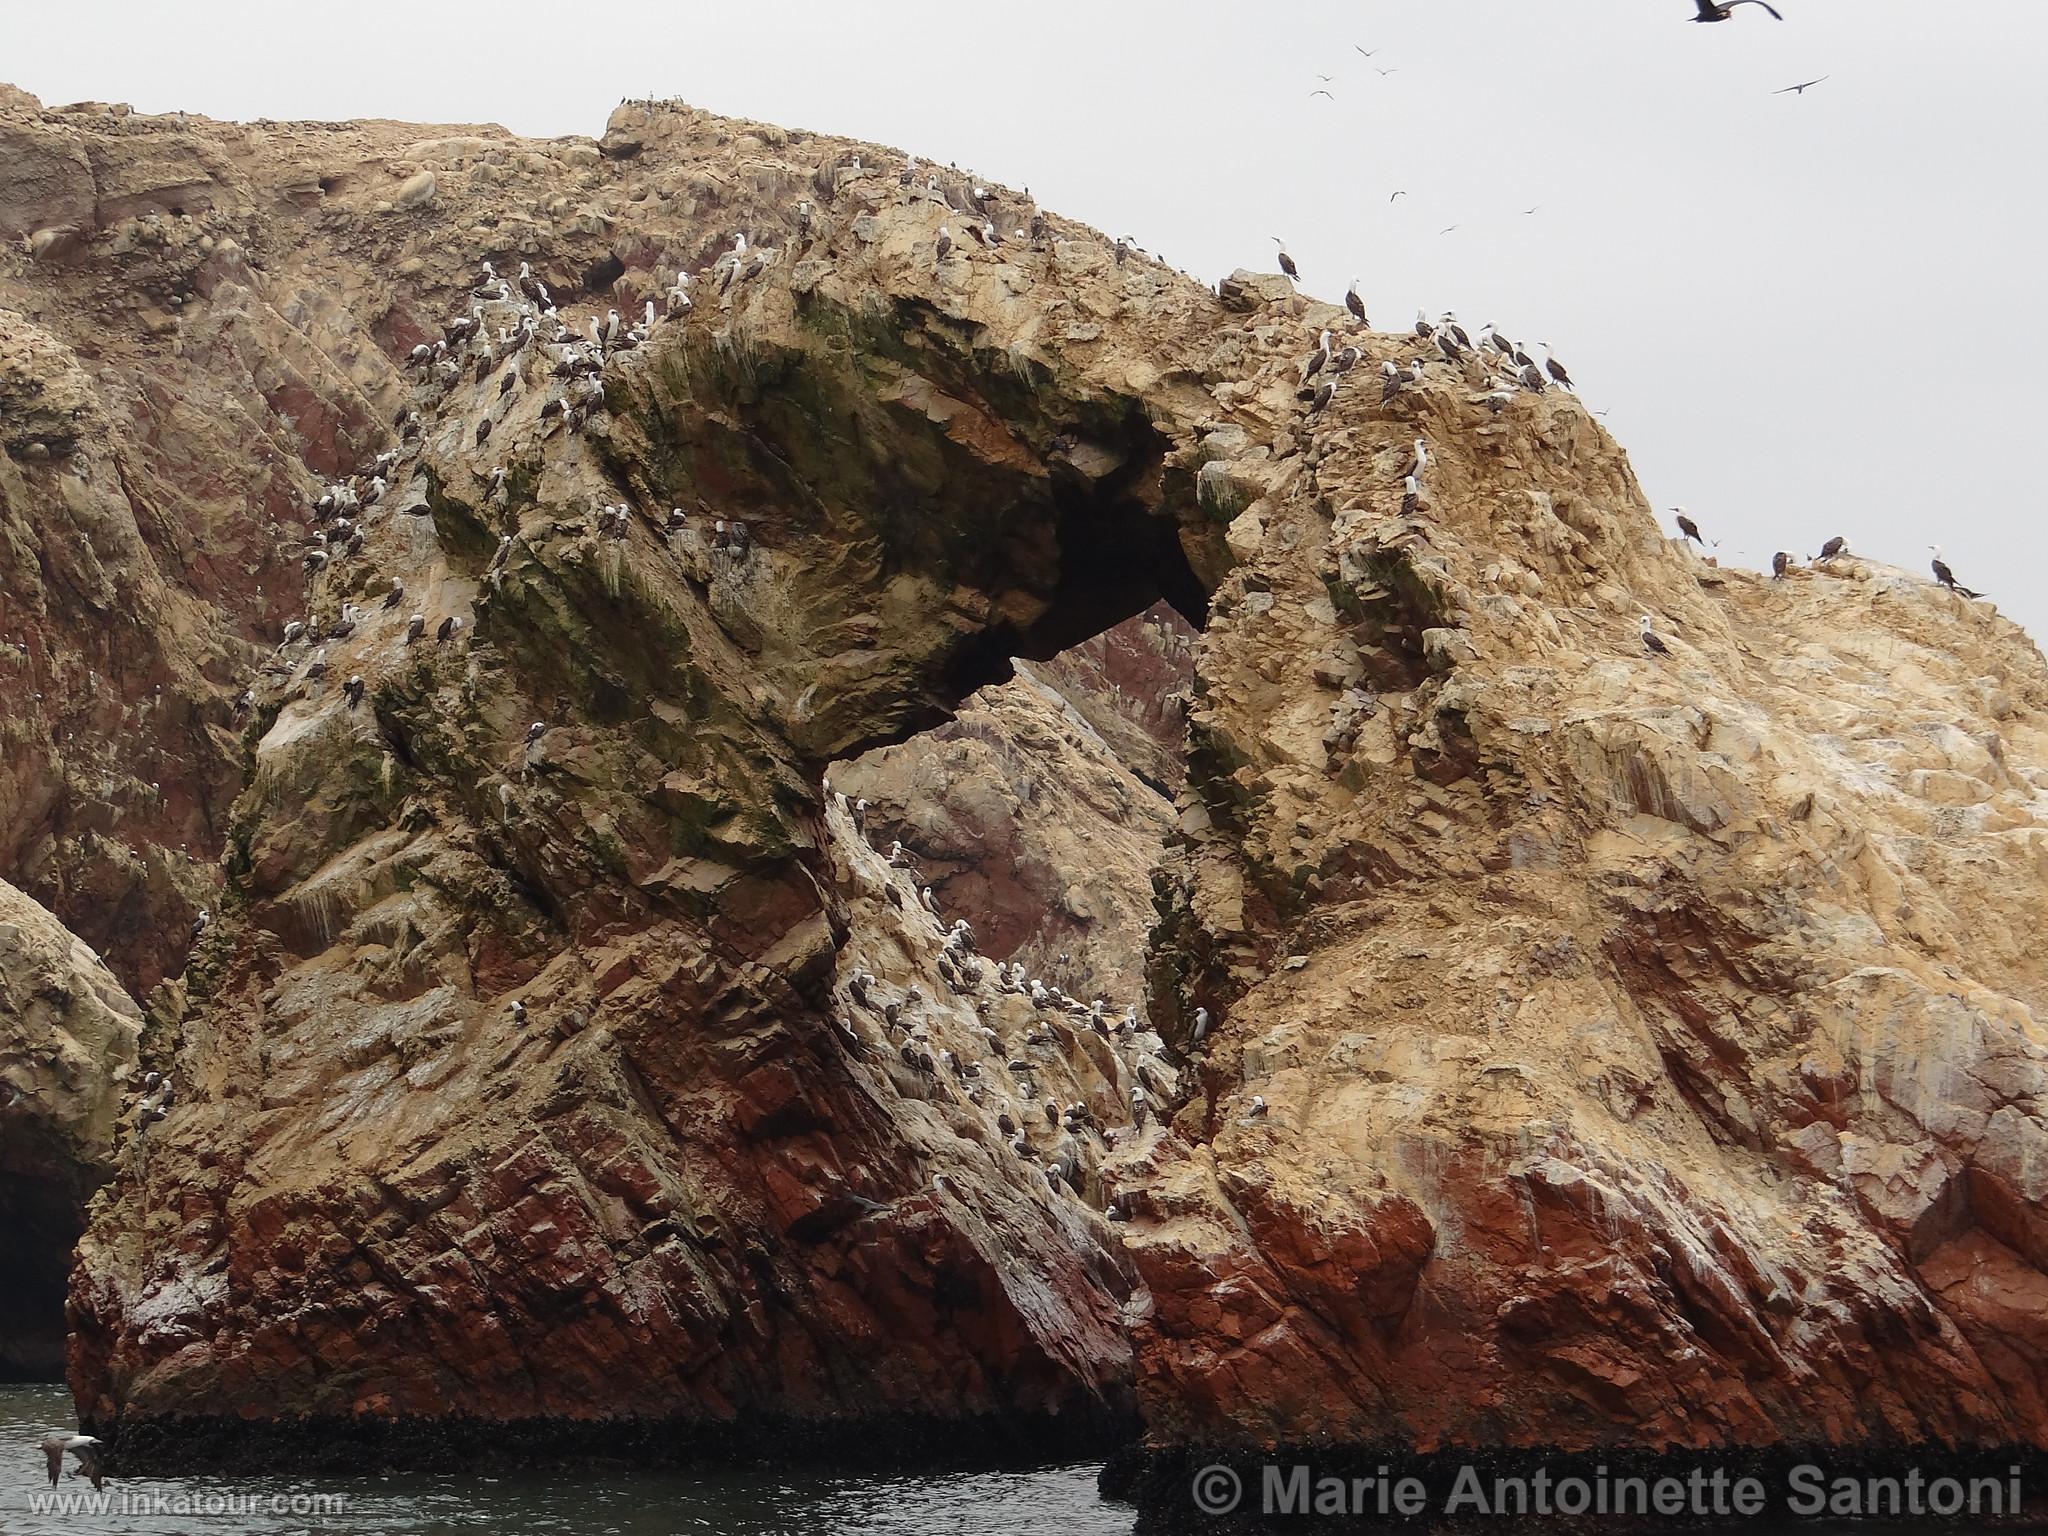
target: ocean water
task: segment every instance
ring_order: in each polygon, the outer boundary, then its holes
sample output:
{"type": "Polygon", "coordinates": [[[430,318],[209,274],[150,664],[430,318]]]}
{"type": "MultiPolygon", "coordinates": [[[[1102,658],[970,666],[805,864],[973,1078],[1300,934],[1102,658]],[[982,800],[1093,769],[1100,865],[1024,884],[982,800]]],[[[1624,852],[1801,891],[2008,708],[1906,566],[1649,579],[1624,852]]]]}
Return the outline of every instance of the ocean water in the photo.
{"type": "Polygon", "coordinates": [[[131,1533],[135,1536],[667,1536],[672,1533],[742,1536],[1013,1536],[1042,1531],[1065,1536],[1130,1536],[1134,1513],[1099,1497],[1096,1464],[999,1471],[861,1477],[832,1472],[598,1472],[524,1476],[438,1475],[242,1478],[109,1479],[99,1496],[85,1479],[67,1475],[51,1490],[39,1442],[46,1431],[73,1426],[69,1393],[61,1387],[0,1385],[0,1532],[8,1536],[57,1536],[61,1533],[131,1533]]]}

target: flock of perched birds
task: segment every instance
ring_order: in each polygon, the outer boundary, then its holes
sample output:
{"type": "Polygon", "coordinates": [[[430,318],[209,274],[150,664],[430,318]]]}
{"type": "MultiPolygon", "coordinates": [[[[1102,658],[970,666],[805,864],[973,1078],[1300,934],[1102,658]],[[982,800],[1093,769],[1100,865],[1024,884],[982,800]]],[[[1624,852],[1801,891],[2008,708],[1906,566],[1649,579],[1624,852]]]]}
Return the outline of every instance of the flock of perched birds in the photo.
{"type": "MultiPolygon", "coordinates": [[[[989,1114],[1014,1154],[1039,1169],[1051,1190],[1088,1195],[1088,1176],[1118,1124],[1104,1122],[1104,1111],[1115,1110],[1122,1125],[1139,1128],[1172,1109],[1179,1078],[1163,1039],[1143,1021],[1135,1002],[1119,1008],[1103,995],[1085,1002],[1016,963],[998,962],[990,975],[966,918],[945,922],[931,887],[919,884],[913,858],[897,840],[881,852],[866,841],[870,802],[851,799],[826,785],[834,808],[861,843],[879,856],[881,889],[892,907],[928,924],[939,945],[935,968],[948,988],[971,1007],[977,1023],[952,1049],[934,1032],[948,1027],[948,1011],[929,1003],[918,984],[892,994],[868,968],[857,969],[847,978],[838,1032],[849,1049],[862,1054],[878,1043],[892,1049],[907,1069],[989,1114]],[[1075,1084],[1095,1075],[1107,1091],[1063,1103],[1046,1088],[1061,1068],[1075,1084]]],[[[1206,1008],[1195,1014],[1188,1049],[1199,1047],[1209,1031],[1206,1008]]],[[[1110,1221],[1128,1220],[1129,1212],[1118,1200],[1103,1201],[1110,1221]]],[[[1246,1119],[1264,1117],[1265,1103],[1255,1099],[1246,1119]]]]}

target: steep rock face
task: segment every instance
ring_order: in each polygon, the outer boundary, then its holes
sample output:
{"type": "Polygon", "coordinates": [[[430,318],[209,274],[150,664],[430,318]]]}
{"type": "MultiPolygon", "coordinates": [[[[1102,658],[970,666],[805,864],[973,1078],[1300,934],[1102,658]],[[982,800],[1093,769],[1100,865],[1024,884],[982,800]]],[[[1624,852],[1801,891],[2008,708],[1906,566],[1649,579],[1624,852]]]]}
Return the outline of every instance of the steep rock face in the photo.
{"type": "Polygon", "coordinates": [[[114,1173],[120,1093],[135,1064],[141,1020],[137,1008],[94,954],[40,905],[0,882],[0,1233],[0,1378],[54,1379],[64,1362],[64,1295],[71,1249],[84,1227],[87,1200],[114,1173]]]}
{"type": "Polygon", "coordinates": [[[1137,1340],[1142,1403],[1152,1439],[1690,1446],[1820,1439],[2048,1443],[2040,1149],[2048,1126],[2047,970],[2033,938],[2048,847],[2048,671],[2026,637],[1992,611],[1899,572],[1846,559],[1773,580],[1711,568],[1655,534],[1623,459],[1567,395],[1512,399],[1496,419],[1457,381],[1401,392],[1383,413],[1333,411],[1294,471],[1270,476],[1231,532],[1247,563],[1219,590],[1201,658],[1175,911],[1152,963],[1163,996],[1217,1015],[1174,1137],[1112,1168],[1141,1206],[1129,1245],[1147,1289],[1137,1340]],[[1403,515],[1401,477],[1418,433],[1432,451],[1420,508],[1403,515]],[[1636,636],[1646,611],[1669,652],[1655,656],[1636,636]]]}
{"type": "MultiPolygon", "coordinates": [[[[1355,329],[1362,370],[1319,415],[1299,398],[1310,338],[1345,315],[1250,273],[1209,292],[997,189],[995,249],[970,236],[970,184],[899,182],[887,152],[669,108],[633,108],[596,144],[387,125],[224,125],[35,117],[35,133],[73,133],[95,180],[94,218],[8,268],[10,301],[90,370],[86,400],[199,396],[215,368],[261,408],[242,439],[279,445],[281,559],[311,540],[315,472],[386,481],[286,603],[224,596],[224,650],[296,613],[320,631],[268,659],[231,749],[244,788],[222,837],[226,890],[163,1025],[184,1098],[99,1209],[72,1284],[72,1378],[84,1412],[116,1434],[198,1413],[852,1421],[865,1415],[1118,1424],[1133,1388],[1151,1440],[1712,1444],[1801,1436],[2048,1441],[2042,1409],[2039,964],[2043,663],[1992,610],[1852,560],[1773,583],[1705,567],[1657,536],[1621,453],[1571,396],[1497,395],[1483,365],[1437,366],[1383,403],[1374,370],[1415,344],[1355,329]],[[1164,599],[1200,621],[1176,831],[1149,968],[1151,1019],[1173,1045],[995,985],[934,915],[816,786],[829,766],[948,719],[972,693],[1164,599]],[[510,346],[517,304],[475,287],[479,260],[532,265],[578,333],[693,273],[695,305],[580,384],[552,377],[560,348],[510,346]],[[145,272],[212,272],[126,319],[93,307],[139,251],[145,272]],[[471,306],[493,343],[401,365],[471,306]],[[1432,446],[1418,506],[1402,509],[1402,475],[1418,431],[1432,446]],[[1653,660],[1635,631],[1646,609],[1670,646],[1653,660]]],[[[247,468],[187,427],[162,434],[162,464],[247,468]]],[[[228,542],[261,529],[249,481],[204,528],[228,542]]],[[[20,473],[56,474],[49,425],[20,473]]]]}
{"type": "Polygon", "coordinates": [[[1171,797],[1180,788],[1184,690],[1191,673],[1193,632],[1163,603],[1048,662],[1021,666],[1018,679],[972,696],[951,723],[833,769],[834,788],[869,804],[863,824],[873,842],[902,842],[944,909],[969,915],[982,951],[1084,998],[1136,999],[1143,996],[1142,955],[1154,915],[1150,881],[1174,818],[1171,797]]]}
{"type": "MultiPolygon", "coordinates": [[[[1036,1006],[953,946],[903,874],[869,890],[866,853],[817,789],[828,764],[938,721],[1018,654],[1048,657],[1169,595],[1194,613],[1228,553],[1168,450],[1208,397],[1062,311],[1119,280],[1099,244],[954,260],[933,292],[941,196],[848,172],[852,149],[672,110],[638,127],[645,154],[382,127],[288,131],[239,162],[220,195],[274,210],[248,232],[239,308],[295,316],[329,351],[361,358],[376,422],[418,410],[418,426],[373,437],[348,525],[310,513],[317,483],[302,475],[285,549],[308,552],[304,624],[262,667],[246,717],[247,785],[226,828],[226,891],[163,1025],[183,1097],[79,1249],[72,1378],[83,1412],[107,1430],[248,1414],[679,1419],[698,1426],[929,1420],[1099,1430],[1129,1415],[1128,1290],[1094,1167],[1148,1080],[1159,1103],[1175,1084],[1154,1036],[1052,999],[1036,1006]],[[544,269],[575,331],[694,270],[698,309],[611,356],[595,384],[558,381],[559,346],[498,347],[520,304],[476,285],[481,257],[544,269]],[[495,338],[408,377],[389,361],[473,305],[495,338]],[[722,296],[708,258],[736,225],[770,256],[722,296]],[[306,184],[290,146],[317,136],[323,175],[306,184]],[[745,551],[716,535],[720,518],[749,524],[745,551]]],[[[1145,297],[1160,325],[1194,325],[1205,297],[1153,273],[1145,297]]],[[[65,254],[80,282],[109,257],[104,239],[65,254]]],[[[126,364],[145,377],[160,364],[146,338],[127,337],[126,364]]]]}

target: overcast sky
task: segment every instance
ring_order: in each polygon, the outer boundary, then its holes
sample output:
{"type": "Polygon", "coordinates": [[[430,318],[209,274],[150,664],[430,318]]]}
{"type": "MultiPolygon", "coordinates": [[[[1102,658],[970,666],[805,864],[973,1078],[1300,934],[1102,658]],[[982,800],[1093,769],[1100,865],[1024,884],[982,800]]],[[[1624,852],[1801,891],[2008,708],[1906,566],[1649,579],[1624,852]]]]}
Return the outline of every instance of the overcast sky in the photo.
{"type": "Polygon", "coordinates": [[[1784,23],[1747,4],[1725,25],[1691,24],[1692,0],[1311,0],[1260,6],[1209,0],[1035,0],[1021,5],[917,0],[610,0],[594,6],[358,1],[341,7],[223,0],[9,2],[0,74],[54,104],[89,97],[215,116],[495,121],[526,135],[596,134],[620,96],[673,95],[717,111],[876,140],[1030,189],[1045,205],[1138,241],[1207,282],[1240,265],[1272,266],[1271,234],[1285,236],[1310,290],[1335,300],[1356,274],[1376,325],[1406,325],[1419,305],[1552,343],[1626,448],[1657,508],[1685,504],[1729,561],[1763,566],[1778,547],[1809,556],[1838,532],[1859,551],[1924,572],[1930,544],[2037,636],[2048,635],[2048,506],[2027,468],[2048,421],[2040,307],[2048,224],[2040,193],[2048,160],[2048,0],[1778,0],[1784,23]],[[1825,74],[1804,97],[1771,92],[1825,74]]]}

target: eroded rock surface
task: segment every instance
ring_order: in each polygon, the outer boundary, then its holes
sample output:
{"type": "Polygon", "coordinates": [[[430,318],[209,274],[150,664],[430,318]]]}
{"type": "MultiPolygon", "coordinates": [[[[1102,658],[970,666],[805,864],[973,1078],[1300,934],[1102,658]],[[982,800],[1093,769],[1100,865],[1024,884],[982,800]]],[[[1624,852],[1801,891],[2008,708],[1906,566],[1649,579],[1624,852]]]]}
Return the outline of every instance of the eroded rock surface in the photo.
{"type": "Polygon", "coordinates": [[[1570,394],[1499,393],[1484,365],[1435,363],[1384,400],[1379,367],[1417,352],[1268,276],[1237,273],[1215,294],[999,189],[899,179],[894,152],[670,108],[622,108],[601,141],[523,142],[493,128],[183,122],[0,108],[34,147],[0,201],[29,243],[0,269],[9,547],[56,546],[8,568],[7,609],[35,616],[11,694],[46,711],[9,746],[8,845],[52,887],[161,891],[132,979],[175,969],[217,850],[225,884],[162,1026],[184,1098],[99,1209],[74,1280],[72,1379],[85,1414],[115,1435],[199,1413],[853,1423],[877,1417],[1117,1429],[1134,1403],[1151,1441],[1695,1444],[1808,1437],[2044,1444],[2042,903],[2048,670],[1992,607],[1852,559],[1770,580],[1708,567],[1658,534],[1621,452],[1570,394]],[[1029,763],[1076,806],[1012,834],[1088,906],[1085,963],[1140,917],[1090,893],[1109,805],[1133,804],[1132,838],[1170,837],[1140,1023],[1016,990],[946,937],[954,917],[1042,961],[1012,903],[1054,893],[968,856],[984,777],[1029,763]],[[1008,679],[1165,601],[1198,624],[1181,779],[1145,758],[1163,739],[1045,673],[1008,679]],[[885,800],[938,879],[937,913],[818,787],[831,766],[953,719],[885,800]],[[578,381],[477,266],[539,280],[578,336],[692,276],[692,306],[578,381]],[[1326,412],[1302,400],[1301,363],[1324,325],[1363,352],[1326,412]],[[368,498],[343,529],[310,509],[338,476],[368,498]],[[1401,483],[1418,434],[1434,460],[1405,511],[1401,483]]]}
{"type": "Polygon", "coordinates": [[[84,1227],[87,1202],[114,1173],[122,1091],[136,1064],[141,1018],[135,1005],[92,951],[37,903],[0,881],[0,1234],[0,1380],[58,1377],[64,1363],[64,1298],[72,1248],[84,1227]]]}

